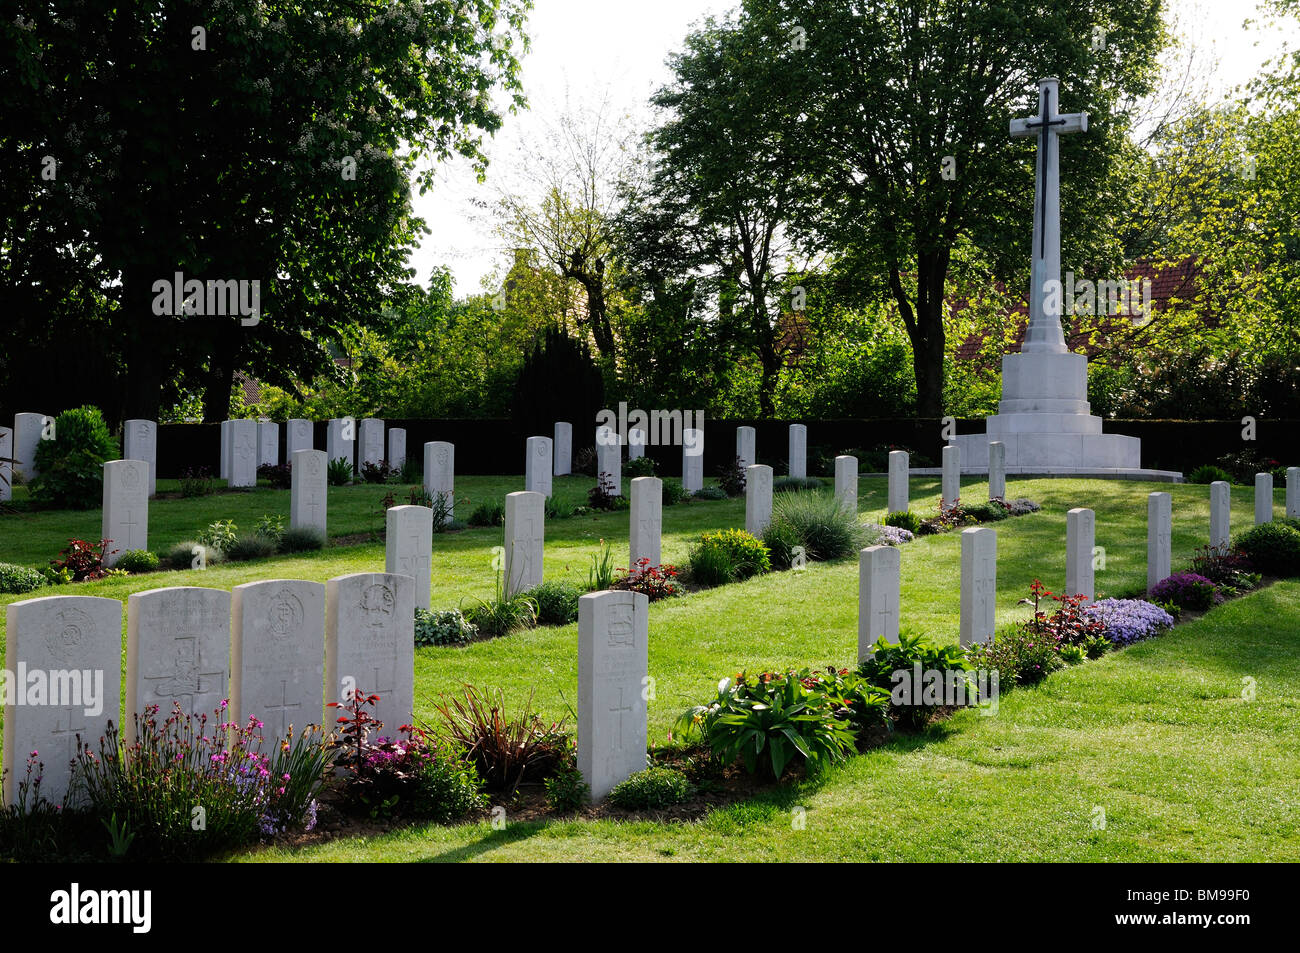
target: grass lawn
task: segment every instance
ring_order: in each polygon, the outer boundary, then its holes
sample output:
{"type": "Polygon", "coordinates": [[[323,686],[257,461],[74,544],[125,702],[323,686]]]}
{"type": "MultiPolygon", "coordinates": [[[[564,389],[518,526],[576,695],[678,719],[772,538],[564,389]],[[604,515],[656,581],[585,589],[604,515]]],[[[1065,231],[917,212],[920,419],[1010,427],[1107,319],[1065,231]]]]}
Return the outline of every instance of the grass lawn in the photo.
{"type": "MultiPolygon", "coordinates": [[[[898,740],[798,788],[747,801],[690,824],[579,822],[415,828],[383,837],[344,840],[300,851],[262,850],[244,855],[254,860],[583,859],[1027,859],[1200,860],[1300,859],[1297,707],[1300,699],[1300,584],[1293,581],[1233,602],[1157,641],[1054,675],[1043,687],[1006,694],[995,718],[964,711],[926,737],[898,740]],[[806,830],[792,830],[790,807],[807,808],[806,830]],[[1241,701],[1243,677],[1257,680],[1255,702],[1241,701]],[[1106,829],[1093,830],[1098,807],[1105,812],[1106,829]]],[[[853,560],[772,575],[652,606],[650,672],[657,682],[649,717],[651,743],[662,741],[680,710],[708,696],[719,678],[745,668],[853,663],[856,649],[857,566],[853,560]]],[[[1097,541],[1108,557],[1096,580],[1101,594],[1134,594],[1145,585],[1146,495],[1155,488],[1173,493],[1175,569],[1208,536],[1208,487],[1100,481],[1014,481],[1008,493],[1041,501],[1044,512],[995,524],[999,543],[998,622],[1026,613],[1018,603],[1035,577],[1056,589],[1064,582],[1066,509],[1083,504],[1097,510],[1097,541]]],[[[431,718],[434,699],[466,682],[502,689],[518,705],[532,695],[543,715],[560,718],[577,697],[576,626],[528,631],[462,648],[419,649],[416,653],[417,717],[431,718]]],[[[296,557],[89,583],[57,592],[117,597],[157,586],[191,584],[228,588],[241,582],[276,577],[315,579],[383,568],[383,544],[377,541],[296,557]]],[[[960,534],[921,538],[903,548],[903,628],[956,641],[960,534]]],[[[161,549],[221,517],[251,526],[262,513],[288,512],[288,492],[264,490],[192,500],[163,500],[151,505],[151,544],[161,549]]],[[[492,592],[491,547],[501,543],[499,528],[435,536],[433,607],[451,607],[492,592]]],[[[627,512],[549,522],[545,576],[581,582],[602,536],[626,560],[627,512]]],[[[0,561],[41,565],[72,535],[98,536],[98,512],[80,514],[36,513],[0,517],[0,561]]],[[[692,536],[706,529],[743,525],[743,502],[725,500],[664,508],[664,560],[683,561],[692,536]]],[[[331,489],[330,533],[351,535],[377,529],[380,488],[331,489]]],[[[521,478],[458,479],[458,498],[476,502],[520,488],[521,478]]],[[[938,506],[938,479],[912,480],[913,509],[928,514],[938,506]]],[[[862,480],[859,510],[879,516],[885,501],[884,479],[862,480]]],[[[1250,492],[1237,488],[1233,526],[1244,529],[1253,520],[1250,492]]],[[[579,502],[591,479],[558,479],[557,494],[579,502]]],[[[971,478],[962,495],[983,499],[986,484],[971,478]]],[[[0,607],[21,597],[0,595],[0,607]]]]}

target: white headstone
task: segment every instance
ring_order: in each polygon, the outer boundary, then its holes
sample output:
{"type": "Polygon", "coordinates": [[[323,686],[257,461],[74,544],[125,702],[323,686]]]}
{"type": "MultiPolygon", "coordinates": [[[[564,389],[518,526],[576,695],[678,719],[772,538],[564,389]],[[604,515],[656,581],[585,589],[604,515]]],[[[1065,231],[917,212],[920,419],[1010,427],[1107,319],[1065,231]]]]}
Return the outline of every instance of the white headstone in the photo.
{"type": "Polygon", "coordinates": [[[391,506],[386,513],[386,572],[410,576],[414,582],[414,607],[428,610],[431,606],[431,559],[433,528],[433,510],[427,507],[409,505],[391,506]]]}
{"type": "Polygon", "coordinates": [[[942,503],[944,509],[950,509],[959,504],[961,490],[960,473],[961,463],[960,448],[955,445],[947,445],[942,448],[942,479],[941,483],[942,503]]]}
{"type": "Polygon", "coordinates": [[[291,501],[290,527],[315,527],[322,533],[327,533],[327,505],[328,485],[326,452],[317,450],[306,449],[297,451],[291,457],[291,501]]]}
{"type": "Polygon", "coordinates": [[[1093,550],[1095,543],[1095,512],[1086,508],[1075,508],[1067,511],[1066,596],[1084,595],[1089,602],[1095,598],[1095,583],[1093,563],[1093,550]]]}
{"type": "Polygon", "coordinates": [[[909,467],[909,454],[905,451],[891,451],[888,456],[888,493],[887,508],[889,513],[907,512],[910,506],[909,467]]]}
{"type": "Polygon", "coordinates": [[[963,647],[978,643],[985,643],[994,637],[996,610],[996,577],[997,537],[994,529],[983,527],[963,530],[961,536],[961,580],[959,638],[963,647]]]}
{"type": "Polygon", "coordinates": [[[1286,489],[1285,504],[1286,516],[1290,518],[1300,518],[1300,467],[1289,467],[1286,474],[1286,489]]]}
{"type": "MultiPolygon", "coordinates": [[[[264,752],[286,737],[290,726],[299,729],[308,724],[321,724],[323,703],[325,608],[325,585],[301,580],[275,579],[236,585],[232,591],[231,672],[230,709],[236,723],[244,726],[253,715],[263,722],[264,752]]],[[[325,726],[332,729],[335,724],[327,720],[325,726]]]]}
{"type": "Polygon", "coordinates": [[[1255,524],[1259,525],[1273,521],[1273,478],[1271,473],[1256,473],[1255,478],[1255,524]]]}
{"type": "Polygon", "coordinates": [[[637,428],[631,428],[628,433],[628,459],[631,460],[641,458],[645,456],[645,448],[647,441],[647,436],[644,430],[637,428]]]}
{"type": "Polygon", "coordinates": [[[13,470],[9,459],[13,457],[13,433],[11,428],[0,427],[0,502],[12,499],[13,470]]]}
{"type": "Polygon", "coordinates": [[[230,431],[233,420],[224,420],[220,426],[220,440],[221,444],[220,453],[219,478],[223,480],[228,480],[230,475],[230,431]]]}
{"type": "Polygon", "coordinates": [[[359,463],[367,463],[377,466],[385,460],[385,420],[373,418],[367,418],[360,421],[359,440],[359,463]]]}
{"type": "Polygon", "coordinates": [[[550,437],[533,436],[526,439],[525,490],[540,493],[545,497],[550,497],[552,493],[553,467],[553,443],[550,437]]]}
{"type": "Polygon", "coordinates": [[[300,450],[309,450],[314,449],[314,430],[313,423],[309,420],[299,418],[287,420],[286,429],[286,461],[292,461],[294,453],[300,450]]]}
{"type": "Polygon", "coordinates": [[[558,422],[554,424],[553,449],[553,476],[559,476],[572,474],[572,424],[568,422],[558,422]]]}
{"type": "Polygon", "coordinates": [[[504,541],[505,545],[504,570],[506,582],[505,591],[508,598],[542,583],[543,578],[545,499],[540,493],[525,491],[507,494],[505,501],[504,541]]]}
{"type": "Polygon", "coordinates": [[[448,442],[435,441],[424,443],[424,488],[435,499],[440,493],[445,497],[447,514],[445,522],[452,523],[452,512],[454,505],[454,445],[448,442]]]}
{"type": "Polygon", "coordinates": [[[170,715],[175,702],[185,713],[196,718],[206,714],[210,722],[222,702],[228,699],[231,594],[223,590],[193,587],[171,587],[129,594],[127,605],[128,627],[126,704],[123,721],[128,746],[136,741],[135,714],[143,716],[148,706],[157,705],[159,726],[170,715]]]}
{"type": "Polygon", "coordinates": [[[876,642],[882,637],[891,642],[899,642],[901,569],[901,553],[898,547],[881,545],[865,548],[859,554],[859,592],[858,657],[860,661],[873,655],[876,642]]]}
{"type": "Polygon", "coordinates": [[[607,591],[583,595],[579,600],[579,667],[577,764],[595,802],[604,798],[618,783],[646,768],[647,729],[648,629],[648,597],[641,592],[607,591]]]}
{"type": "Polygon", "coordinates": [[[746,531],[759,538],[771,522],[772,514],[773,471],[769,465],[752,465],[746,468],[746,511],[746,531]]]}
{"type": "Polygon", "coordinates": [[[16,472],[22,474],[25,480],[30,481],[38,472],[35,465],[35,454],[46,426],[47,419],[45,415],[33,413],[17,413],[14,418],[13,443],[14,468],[16,472]]]}
{"type": "Polygon", "coordinates": [[[989,452],[989,500],[1004,500],[1006,495],[1006,468],[1005,461],[1006,451],[1005,444],[1001,441],[991,441],[988,446],[989,452]]]}
{"type": "Polygon", "coordinates": [[[149,464],[143,461],[131,460],[117,460],[103,463],[102,515],[101,538],[111,540],[103,560],[105,567],[113,567],[125,552],[133,550],[144,550],[148,549],[149,464]]]}
{"type": "Polygon", "coordinates": [[[344,458],[355,470],[356,464],[355,446],[356,440],[356,421],[352,418],[338,418],[329,420],[327,427],[327,446],[326,450],[328,459],[332,464],[336,459],[344,458]]]}
{"type": "Polygon", "coordinates": [[[1230,497],[1231,491],[1230,484],[1225,481],[1213,481],[1210,486],[1210,546],[1216,549],[1224,549],[1230,545],[1230,532],[1231,518],[1230,497]]]}
{"type": "Polygon", "coordinates": [[[124,441],[123,454],[124,459],[145,461],[149,464],[150,476],[149,494],[152,498],[156,493],[157,477],[156,471],[157,463],[157,425],[154,421],[142,419],[126,420],[123,426],[123,437],[124,441]]]}
{"type": "Polygon", "coordinates": [[[611,493],[615,496],[621,496],[621,446],[617,431],[607,426],[597,427],[596,438],[598,480],[612,486],[611,493]]]}
{"type": "Polygon", "coordinates": [[[858,460],[856,456],[848,455],[836,456],[834,471],[835,475],[834,488],[834,494],[846,510],[856,516],[858,505],[858,460]]]}
{"type": "Polygon", "coordinates": [[[388,428],[388,452],[387,459],[390,467],[396,470],[402,469],[406,461],[406,443],[407,433],[404,428],[388,428]]]}
{"type": "Polygon", "coordinates": [[[256,487],[258,456],[258,425],[256,420],[232,420],[227,432],[229,445],[227,482],[229,487],[256,487]]]}
{"type": "Polygon", "coordinates": [[[62,806],[72,775],[71,764],[78,751],[77,736],[98,755],[98,741],[109,721],[120,724],[121,658],[121,603],[116,599],[82,596],[52,596],[12,602],[6,609],[5,671],[15,679],[5,697],[3,739],[3,802],[6,807],[16,803],[19,785],[25,780],[27,759],[34,752],[43,765],[40,794],[54,804],[62,806]],[[46,689],[39,699],[33,697],[35,676],[46,689]]]}
{"type": "Polygon", "coordinates": [[[1171,574],[1172,499],[1170,493],[1160,492],[1151,492],[1148,497],[1148,562],[1147,585],[1148,591],[1171,574]]]}
{"type": "Polygon", "coordinates": [[[259,466],[279,466],[279,425],[276,421],[264,420],[258,420],[258,454],[259,466]]]}
{"type": "Polygon", "coordinates": [[[756,433],[755,428],[748,426],[739,426],[736,430],[736,456],[740,461],[739,465],[742,470],[746,469],[756,463],[756,433]]]}
{"type": "Polygon", "coordinates": [[[662,481],[654,477],[638,477],[630,481],[630,559],[629,568],[635,568],[641,558],[649,559],[649,566],[658,567],[661,563],[662,511],[662,481]]]}
{"type": "MultiPolygon", "coordinates": [[[[384,573],[359,573],[329,579],[326,586],[326,661],[325,702],[347,703],[353,692],[380,695],[379,703],[368,710],[385,725],[377,734],[389,738],[400,738],[400,726],[412,723],[414,702],[414,584],[409,576],[384,573]]],[[[325,709],[326,725],[333,724],[338,709],[325,709]]]]}
{"type": "Polygon", "coordinates": [[[682,483],[684,491],[692,493],[703,487],[703,430],[697,429],[684,429],[683,434],[683,450],[682,483]]]}
{"type": "Polygon", "coordinates": [[[789,427],[788,472],[791,478],[804,479],[807,475],[806,451],[807,445],[807,429],[805,425],[792,423],[789,427]]]}

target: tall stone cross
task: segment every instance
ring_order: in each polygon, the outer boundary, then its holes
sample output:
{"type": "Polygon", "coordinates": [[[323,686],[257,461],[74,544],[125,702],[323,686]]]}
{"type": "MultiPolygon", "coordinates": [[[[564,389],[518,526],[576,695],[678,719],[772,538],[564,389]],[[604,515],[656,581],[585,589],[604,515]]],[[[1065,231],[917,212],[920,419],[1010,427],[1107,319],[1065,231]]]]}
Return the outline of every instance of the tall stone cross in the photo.
{"type": "Polygon", "coordinates": [[[1067,353],[1060,317],[1060,308],[1046,306],[1051,293],[1056,301],[1061,301],[1060,245],[1059,151],[1057,135],[1087,131],[1088,113],[1062,114],[1058,112],[1058,79],[1046,78],[1039,81],[1039,111],[1035,117],[1010,120],[1010,135],[1014,138],[1038,137],[1038,144],[1030,298],[1030,318],[1022,346],[1022,352],[1067,353]]]}

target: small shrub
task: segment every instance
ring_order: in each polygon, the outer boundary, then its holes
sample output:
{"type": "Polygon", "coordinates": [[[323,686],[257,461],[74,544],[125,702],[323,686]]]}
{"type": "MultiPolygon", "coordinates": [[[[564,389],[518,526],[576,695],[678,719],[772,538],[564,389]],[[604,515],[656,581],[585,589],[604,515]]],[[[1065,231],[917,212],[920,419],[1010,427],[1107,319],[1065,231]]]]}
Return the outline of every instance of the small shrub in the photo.
{"type": "Polygon", "coordinates": [[[1251,563],[1240,549],[1230,546],[1215,547],[1205,546],[1197,549],[1191,561],[1190,572],[1205,577],[1225,591],[1240,592],[1255,588],[1259,584],[1261,577],[1252,571],[1251,563]]]}
{"type": "Polygon", "coordinates": [[[909,511],[888,513],[885,518],[884,525],[899,528],[907,531],[914,536],[920,532],[922,521],[921,517],[909,511]]]}
{"type": "Polygon", "coordinates": [[[854,511],[848,508],[835,495],[819,492],[795,492],[781,495],[773,500],[772,524],[780,524],[791,528],[810,559],[823,560],[842,558],[855,554],[864,543],[866,535],[854,511]]]}
{"type": "Polygon", "coordinates": [[[351,462],[345,457],[338,457],[328,462],[327,469],[327,481],[330,486],[345,486],[353,482],[354,474],[351,462]]]}
{"type": "Polygon", "coordinates": [[[692,577],[701,585],[717,585],[727,582],[745,579],[757,574],[769,572],[771,568],[769,552],[763,542],[747,532],[738,528],[702,535],[690,554],[692,577]]]}
{"type": "Polygon", "coordinates": [[[115,567],[132,574],[151,572],[158,569],[160,562],[159,556],[149,551],[143,550],[132,550],[124,553],[120,556],[115,567]]]}
{"type": "Polygon", "coordinates": [[[544,505],[545,516],[547,520],[571,518],[574,515],[572,506],[561,501],[552,496],[548,496],[545,500],[544,505]]]}
{"type": "Polygon", "coordinates": [[[398,482],[410,485],[421,482],[423,478],[423,463],[421,458],[417,456],[408,456],[397,470],[398,482]]]}
{"type": "Polygon", "coordinates": [[[483,502],[473,509],[468,521],[470,526],[481,527],[499,526],[504,525],[504,504],[499,501],[483,502]]]}
{"type": "Polygon", "coordinates": [[[1080,645],[1062,645],[1060,649],[1060,658],[1065,665],[1075,665],[1080,664],[1089,658],[1087,652],[1084,646],[1080,645]]]}
{"type": "Polygon", "coordinates": [[[375,462],[363,461],[360,468],[360,475],[363,482],[370,484],[381,484],[388,483],[391,477],[395,475],[393,470],[388,465],[386,461],[375,462]]]}
{"type": "Polygon", "coordinates": [[[326,535],[317,527],[291,527],[284,530],[280,537],[278,546],[280,553],[287,554],[311,551],[322,549],[326,542],[326,535]]]}
{"type": "Polygon", "coordinates": [[[1016,498],[1006,504],[1009,516],[1022,516],[1037,512],[1041,509],[1040,504],[1026,498],[1016,498]]]}
{"type": "Polygon", "coordinates": [[[70,539],[66,548],[60,552],[58,557],[51,561],[51,572],[57,576],[66,576],[69,581],[79,582],[101,578],[104,574],[103,560],[111,541],[103,538],[97,545],[80,539],[70,539]]]}
{"type": "Polygon", "coordinates": [[[1147,601],[1138,599],[1112,599],[1103,600],[1086,607],[1084,611],[1091,618],[1101,622],[1105,627],[1104,637],[1117,646],[1124,646],[1156,635],[1174,625],[1174,619],[1168,612],[1147,601]]]}
{"type": "Polygon", "coordinates": [[[681,482],[679,479],[666,478],[662,482],[662,505],[667,506],[671,506],[676,505],[682,502],[686,495],[681,482]]]}
{"type": "Polygon", "coordinates": [[[210,550],[214,549],[225,553],[228,547],[234,543],[238,536],[236,524],[231,520],[219,520],[212,523],[198,534],[197,539],[198,543],[210,550]]]}
{"type": "Polygon", "coordinates": [[[994,501],[985,501],[967,504],[962,507],[967,518],[979,523],[999,521],[1008,518],[1009,512],[1006,506],[994,501]]]}
{"type": "Polygon", "coordinates": [[[283,464],[262,464],[257,467],[257,479],[265,479],[273,489],[290,489],[292,485],[291,463],[283,464]]]}
{"type": "Polygon", "coordinates": [[[255,532],[250,534],[239,536],[234,541],[227,544],[223,551],[226,558],[232,561],[246,561],[267,558],[276,554],[277,548],[276,542],[272,539],[255,532]]]}
{"type": "Polygon", "coordinates": [[[1232,475],[1220,467],[1212,465],[1200,465],[1193,469],[1188,475],[1186,479],[1188,483],[1197,484],[1209,484],[1215,482],[1232,482],[1232,475]]]}
{"type": "Polygon", "coordinates": [[[465,685],[462,696],[445,697],[434,707],[442,716],[447,734],[466,761],[474,765],[478,774],[490,788],[512,794],[521,782],[542,781],[572,761],[571,740],[564,730],[564,720],[548,724],[532,709],[532,696],[519,713],[512,715],[507,710],[503,691],[492,692],[465,685]]]}
{"type": "Polygon", "coordinates": [[[1254,527],[1237,538],[1234,543],[1249,560],[1253,568],[1265,574],[1286,577],[1300,575],[1300,531],[1284,523],[1272,521],[1254,527]]]}
{"type": "Polygon", "coordinates": [[[1084,610],[1085,597],[1079,594],[1055,595],[1036,578],[1031,585],[1031,596],[1034,610],[1031,618],[1022,624],[1032,632],[1055,638],[1061,645],[1072,644],[1076,645],[1083,644],[1091,638],[1104,634],[1104,626],[1096,620],[1089,617],[1084,610]],[[1056,604],[1050,615],[1045,609],[1044,599],[1049,599],[1056,604]]]}
{"type": "Polygon", "coordinates": [[[678,572],[675,566],[666,564],[657,566],[651,566],[649,558],[643,557],[625,575],[614,582],[609,588],[616,590],[639,592],[645,594],[650,602],[679,595],[679,591],[675,582],[678,572]]]}
{"type": "Polygon", "coordinates": [[[625,474],[630,478],[654,476],[656,471],[656,466],[653,460],[647,456],[641,456],[641,457],[629,459],[623,467],[625,474]]]}
{"type": "Polygon", "coordinates": [[[433,756],[424,760],[417,771],[414,785],[409,797],[409,809],[413,816],[447,824],[488,807],[488,801],[481,792],[482,783],[473,767],[466,764],[453,754],[441,754],[434,749],[433,756]]]}
{"type": "Polygon", "coordinates": [[[1011,624],[998,631],[993,639],[986,643],[971,646],[968,651],[969,658],[978,668],[997,671],[1000,689],[1007,690],[1019,686],[1035,684],[1062,667],[1061,643],[1055,635],[1037,632],[1022,624],[1011,624]]]}
{"type": "Polygon", "coordinates": [[[1083,645],[1086,654],[1089,659],[1097,659],[1102,657],[1114,647],[1112,642],[1105,635],[1098,635],[1087,639],[1083,645]]]}
{"type": "Polygon", "coordinates": [[[769,550],[770,561],[773,569],[784,570],[791,568],[795,557],[795,549],[803,545],[801,536],[794,526],[786,522],[772,520],[764,530],[762,540],[769,550]]]}
{"type": "Polygon", "coordinates": [[[598,477],[596,485],[588,491],[588,505],[594,510],[611,510],[615,509],[619,491],[613,479],[612,474],[602,471],[598,477]]]}
{"type": "Polygon", "coordinates": [[[608,796],[609,801],[619,807],[633,810],[660,809],[687,802],[693,793],[693,787],[685,775],[674,769],[663,767],[653,767],[632,775],[612,789],[608,796]]]}
{"type": "Polygon", "coordinates": [[[446,610],[426,610],[417,606],[414,617],[414,645],[419,646],[442,646],[467,644],[478,635],[478,628],[466,619],[458,609],[446,610]]]}
{"type": "Polygon", "coordinates": [[[270,540],[278,546],[285,532],[285,517],[281,514],[263,515],[254,530],[255,534],[262,536],[270,540]]]}
{"type": "Polygon", "coordinates": [[[611,545],[602,538],[599,542],[600,547],[597,554],[591,556],[591,565],[589,569],[588,584],[588,591],[601,591],[610,589],[614,583],[616,569],[613,558],[611,545]]]}
{"type": "Polygon", "coordinates": [[[537,624],[537,607],[533,600],[521,593],[510,596],[505,595],[501,584],[500,573],[498,573],[496,590],[493,596],[486,600],[480,600],[463,613],[466,619],[485,635],[494,638],[501,637],[519,628],[531,628],[537,624]]]}
{"type": "Polygon", "coordinates": [[[33,461],[39,472],[31,484],[32,497],[45,506],[76,509],[86,509],[101,506],[103,494],[103,464],[120,457],[117,440],[111,435],[99,409],[89,405],[64,411],[55,419],[53,437],[38,441],[33,461]]]}
{"type": "Polygon", "coordinates": [[[33,591],[46,585],[46,580],[40,571],[27,567],[12,564],[0,563],[0,593],[13,594],[21,594],[33,591]]]}
{"type": "Polygon", "coordinates": [[[778,477],[773,480],[773,492],[806,491],[814,491],[822,489],[825,484],[822,479],[815,477],[794,477],[786,475],[778,477]]]}
{"type": "Polygon", "coordinates": [[[868,540],[867,545],[888,545],[895,546],[912,541],[915,537],[913,533],[908,530],[894,526],[884,526],[876,524],[863,524],[863,530],[868,540]]]}
{"type": "Polygon", "coordinates": [[[744,494],[746,486],[746,471],[740,458],[736,457],[735,459],[719,468],[718,473],[719,485],[728,497],[733,497],[744,494]]]}
{"type": "Polygon", "coordinates": [[[941,645],[926,636],[901,633],[897,644],[881,638],[876,642],[874,653],[859,663],[858,674],[869,684],[889,693],[891,712],[902,726],[918,729],[928,723],[938,705],[927,702],[921,686],[912,684],[914,671],[942,673],[946,683],[961,687],[964,697],[972,704],[978,699],[976,685],[968,676],[971,666],[964,649],[952,644],[941,645]]]}
{"type": "Polygon", "coordinates": [[[691,495],[692,499],[714,501],[728,499],[728,494],[720,487],[712,485],[706,485],[695,491],[691,495]]]}
{"type": "Polygon", "coordinates": [[[526,591],[525,595],[533,601],[537,608],[537,622],[543,625],[566,625],[578,620],[578,600],[582,594],[578,588],[568,583],[553,581],[546,581],[526,591]]]}
{"type": "Polygon", "coordinates": [[[590,795],[590,788],[575,765],[570,764],[560,768],[550,777],[545,780],[545,787],[547,804],[553,810],[559,812],[574,812],[584,804],[590,795]]]}
{"type": "Polygon", "coordinates": [[[1206,577],[1190,572],[1183,572],[1174,574],[1157,583],[1150,591],[1151,601],[1172,603],[1180,608],[1195,610],[1206,610],[1223,601],[1223,597],[1215,583],[1206,577]]]}
{"type": "Polygon", "coordinates": [[[215,492],[215,482],[211,470],[205,466],[197,468],[187,468],[180,479],[180,490],[183,498],[194,498],[209,495],[215,492]]]}
{"type": "Polygon", "coordinates": [[[180,570],[196,568],[195,561],[199,558],[199,554],[196,550],[201,552],[203,557],[203,565],[219,562],[222,556],[221,551],[206,547],[194,540],[190,540],[177,543],[168,548],[162,555],[171,569],[180,570]]]}

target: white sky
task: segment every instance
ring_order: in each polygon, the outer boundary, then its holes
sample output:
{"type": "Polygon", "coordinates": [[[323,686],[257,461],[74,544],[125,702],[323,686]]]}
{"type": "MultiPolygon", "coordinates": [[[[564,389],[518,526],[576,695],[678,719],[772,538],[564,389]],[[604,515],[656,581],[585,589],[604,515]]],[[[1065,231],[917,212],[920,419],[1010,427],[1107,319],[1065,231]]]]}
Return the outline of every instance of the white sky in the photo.
{"type": "MultiPolygon", "coordinates": [[[[663,60],[680,45],[691,24],[710,14],[720,14],[736,4],[729,0],[537,0],[527,28],[532,48],[523,63],[523,83],[530,102],[529,112],[507,117],[503,130],[485,146],[491,160],[487,183],[479,185],[468,162],[456,158],[439,168],[436,188],[415,200],[415,212],[425,218],[431,230],[410,260],[419,281],[426,284],[432,267],[444,264],[452,269],[458,296],[479,292],[481,280],[504,258],[504,250],[483,213],[471,201],[492,201],[494,180],[510,177],[519,143],[537,137],[545,120],[555,116],[567,97],[578,100],[608,98],[612,107],[636,111],[669,76],[663,60]]],[[[1255,14],[1258,0],[1167,0],[1176,20],[1179,35],[1205,55],[1218,61],[1216,84],[1221,90],[1250,79],[1262,62],[1277,52],[1282,39],[1275,31],[1243,28],[1243,21],[1255,14]]]]}

